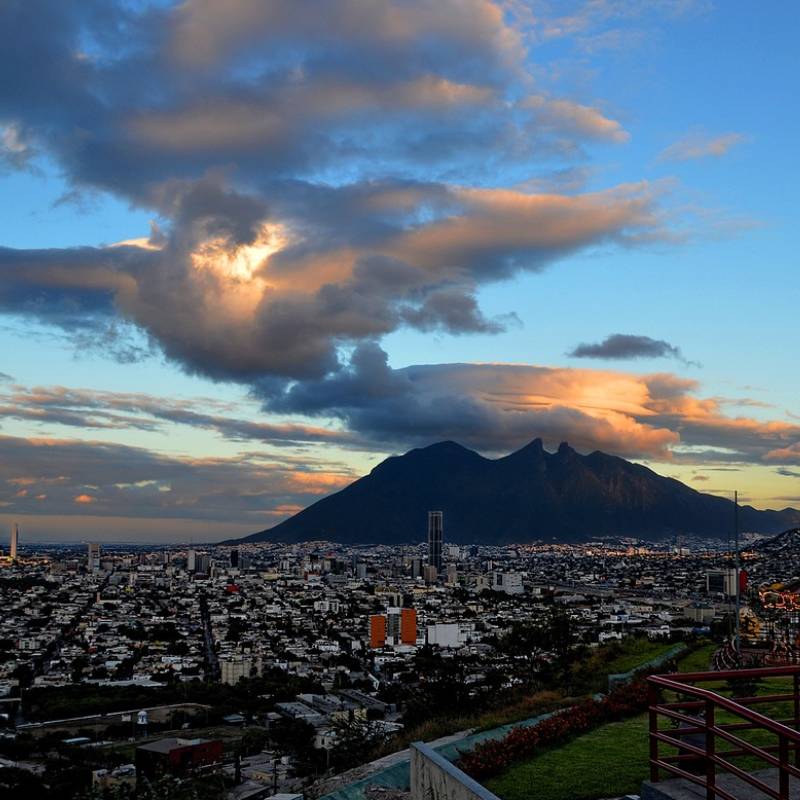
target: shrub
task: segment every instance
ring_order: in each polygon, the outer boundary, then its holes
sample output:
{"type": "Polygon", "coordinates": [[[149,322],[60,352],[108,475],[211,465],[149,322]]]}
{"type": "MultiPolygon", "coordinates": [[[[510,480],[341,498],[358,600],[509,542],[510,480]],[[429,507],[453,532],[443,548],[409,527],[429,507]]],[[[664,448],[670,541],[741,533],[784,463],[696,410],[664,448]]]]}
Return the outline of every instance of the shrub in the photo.
{"type": "Polygon", "coordinates": [[[530,758],[543,748],[562,743],[605,722],[616,721],[638,713],[648,706],[648,695],[646,682],[640,681],[616,690],[601,699],[587,699],[572,707],[556,713],[532,727],[515,727],[502,739],[487,741],[480,744],[472,751],[461,755],[458,766],[475,779],[484,780],[505,770],[513,763],[530,758]]]}

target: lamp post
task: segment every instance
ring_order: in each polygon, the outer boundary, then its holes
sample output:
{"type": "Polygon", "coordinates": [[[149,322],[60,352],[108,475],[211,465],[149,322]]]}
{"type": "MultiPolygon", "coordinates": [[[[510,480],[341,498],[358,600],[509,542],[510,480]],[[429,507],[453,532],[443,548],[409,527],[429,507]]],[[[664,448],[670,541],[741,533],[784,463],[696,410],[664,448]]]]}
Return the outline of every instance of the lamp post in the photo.
{"type": "Polygon", "coordinates": [[[739,540],[738,507],[738,491],[734,491],[734,528],[736,555],[735,570],[736,592],[735,641],[735,646],[737,658],[741,666],[740,611],[740,606],[741,602],[740,593],[740,570],[741,564],[739,540]]]}

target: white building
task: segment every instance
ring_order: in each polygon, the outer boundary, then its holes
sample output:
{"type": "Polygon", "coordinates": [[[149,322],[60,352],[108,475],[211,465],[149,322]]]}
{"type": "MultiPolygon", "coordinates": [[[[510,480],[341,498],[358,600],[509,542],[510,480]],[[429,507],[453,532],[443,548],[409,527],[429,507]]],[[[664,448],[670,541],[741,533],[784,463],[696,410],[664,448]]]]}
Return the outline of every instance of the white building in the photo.
{"type": "Polygon", "coordinates": [[[522,576],[518,573],[494,571],[492,574],[492,590],[505,593],[509,595],[522,594],[524,591],[522,576]]]}

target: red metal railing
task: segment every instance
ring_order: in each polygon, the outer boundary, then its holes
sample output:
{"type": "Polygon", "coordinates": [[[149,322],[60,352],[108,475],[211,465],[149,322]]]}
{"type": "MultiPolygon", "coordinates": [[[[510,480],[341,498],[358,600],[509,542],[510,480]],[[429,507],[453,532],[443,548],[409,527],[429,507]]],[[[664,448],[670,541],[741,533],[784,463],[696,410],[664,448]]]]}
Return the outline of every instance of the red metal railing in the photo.
{"type": "Polygon", "coordinates": [[[660,771],[683,778],[706,789],[706,800],[747,800],[752,794],[734,795],[719,786],[717,780],[720,773],[729,773],[774,800],[789,800],[790,777],[800,778],[800,666],[781,667],[649,676],[649,757],[651,781],[660,781],[660,771]],[[793,682],[793,693],[728,698],[714,691],[694,685],[703,682],[756,680],[789,676],[793,682]],[[742,756],[753,756],[760,766],[778,768],[777,786],[766,783],[729,760],[742,756]],[[755,704],[791,704],[792,716],[787,719],[773,719],[752,709],[755,704]],[[736,734],[743,731],[763,731],[776,737],[772,744],[757,745],[736,734]],[[662,696],[665,690],[678,695],[674,701],[664,702],[662,696]],[[678,727],[659,728],[659,718],[665,718],[678,727]],[[677,749],[677,754],[660,753],[661,744],[677,749]],[[732,717],[735,721],[721,722],[723,716],[732,717]],[[729,744],[733,749],[719,750],[729,744]],[[789,762],[792,750],[795,757],[789,762]]]}

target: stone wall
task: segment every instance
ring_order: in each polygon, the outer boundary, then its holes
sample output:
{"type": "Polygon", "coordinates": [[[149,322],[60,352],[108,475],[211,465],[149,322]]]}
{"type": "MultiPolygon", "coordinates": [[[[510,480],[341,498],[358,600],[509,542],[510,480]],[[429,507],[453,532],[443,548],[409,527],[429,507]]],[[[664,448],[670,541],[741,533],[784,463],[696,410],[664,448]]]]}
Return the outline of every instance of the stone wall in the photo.
{"type": "Polygon", "coordinates": [[[499,800],[496,796],[421,741],[410,745],[410,779],[412,800],[499,800]]]}

